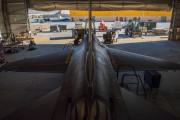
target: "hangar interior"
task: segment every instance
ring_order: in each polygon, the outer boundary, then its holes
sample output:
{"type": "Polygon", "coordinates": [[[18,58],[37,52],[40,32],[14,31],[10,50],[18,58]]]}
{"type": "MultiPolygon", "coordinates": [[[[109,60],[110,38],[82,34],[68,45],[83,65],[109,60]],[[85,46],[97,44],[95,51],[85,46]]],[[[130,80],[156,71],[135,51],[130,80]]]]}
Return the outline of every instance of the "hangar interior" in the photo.
{"type": "MultiPolygon", "coordinates": [[[[60,91],[61,87],[67,77],[66,72],[53,72],[50,66],[48,71],[45,66],[43,71],[34,70],[33,67],[40,61],[35,61],[29,71],[19,70],[0,70],[0,119],[5,120],[22,120],[15,116],[17,111],[23,112],[24,116],[29,115],[29,111],[21,109],[33,105],[40,107],[47,110],[43,110],[44,117],[35,117],[40,115],[39,111],[35,110],[38,115],[33,116],[33,113],[27,120],[37,119],[50,120],[56,120],[60,117],[56,116],[58,108],[50,107],[42,107],[35,102],[42,99],[51,102],[53,106],[56,106],[59,92],[54,93],[53,91],[60,91]],[[49,94],[53,94],[55,96],[45,99],[49,94]],[[55,111],[48,113],[47,109],[55,111]]],[[[130,0],[103,0],[99,1],[91,0],[92,4],[92,11],[100,11],[137,10],[160,11],[172,11],[170,26],[170,30],[168,33],[168,40],[164,40],[158,41],[150,39],[146,40],[133,39],[125,40],[120,40],[115,44],[110,44],[106,47],[143,55],[167,60],[180,65],[180,0],[130,0]]],[[[140,102],[141,100],[145,101],[144,103],[152,104],[160,109],[175,116],[177,120],[180,119],[180,68],[168,70],[168,63],[166,70],[156,70],[161,76],[160,84],[158,88],[151,88],[144,82],[146,70],[135,70],[135,75],[133,70],[114,70],[114,75],[117,76],[117,82],[122,88],[128,89],[129,92],[123,92],[124,89],[120,90],[126,99],[131,99],[132,102],[126,103],[130,106],[135,106],[132,111],[138,111],[137,106],[142,106],[140,102]],[[122,82],[123,76],[129,74],[131,76],[124,80],[130,83],[131,85],[125,82],[124,86],[122,87],[122,82]],[[138,74],[142,80],[142,85],[140,80],[139,83],[139,88],[137,93],[137,84],[132,84],[138,80],[137,76],[138,74]],[[143,97],[146,96],[146,99],[143,97]]],[[[80,10],[89,11],[89,0],[76,0],[78,1],[70,0],[17,0],[0,0],[0,28],[3,40],[9,42],[13,41],[14,36],[23,34],[24,37],[19,40],[31,40],[31,30],[28,13],[29,9],[41,11],[66,10],[80,10]]],[[[5,53],[7,64],[12,62],[37,56],[58,52],[63,54],[59,56],[65,56],[66,59],[77,64],[76,60],[70,58],[74,53],[70,50],[78,47],[71,45],[68,40],[52,40],[50,41],[36,41],[37,49],[32,51],[23,50],[23,51],[16,53],[5,53]],[[67,51],[69,53],[66,57],[63,51],[67,51]],[[68,46],[67,49],[64,47],[68,46]]],[[[130,118],[135,120],[138,119],[144,119],[143,112],[130,112],[130,118]]],[[[22,68],[30,63],[31,60],[25,63],[19,64],[22,68]]],[[[44,61],[50,62],[49,64],[52,64],[45,56],[44,61]]],[[[1,64],[1,66],[6,66],[6,62],[1,64]]],[[[108,52],[111,61],[113,64],[113,60],[108,52]]],[[[159,119],[158,117],[154,116],[154,120],[159,119]]],[[[74,118],[67,117],[67,120],[74,118]]],[[[37,66],[38,69],[43,66],[37,66]]],[[[73,73],[76,69],[70,71],[73,73]]],[[[122,111],[122,114],[127,114],[122,111]]],[[[56,59],[60,61],[57,56],[56,59]]],[[[151,111],[151,107],[146,107],[150,109],[151,111]]],[[[78,116],[77,119],[81,120],[78,116]]],[[[113,92],[119,92],[118,90],[113,92]]],[[[111,120],[108,117],[107,120],[111,120]]],[[[98,36],[102,36],[102,34],[98,36]]]]}

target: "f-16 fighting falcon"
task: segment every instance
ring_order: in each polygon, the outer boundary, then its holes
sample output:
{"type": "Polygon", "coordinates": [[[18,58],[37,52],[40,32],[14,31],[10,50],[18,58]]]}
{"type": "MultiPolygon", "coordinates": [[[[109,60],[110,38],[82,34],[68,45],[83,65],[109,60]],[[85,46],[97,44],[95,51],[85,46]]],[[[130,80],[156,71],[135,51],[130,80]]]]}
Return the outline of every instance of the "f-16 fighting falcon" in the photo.
{"type": "MultiPolygon", "coordinates": [[[[22,71],[26,72],[30,71],[39,72],[65,72],[65,78],[61,86],[49,94],[38,100],[31,105],[22,108],[16,111],[3,119],[4,120],[179,120],[179,118],[165,111],[158,108],[144,100],[131,93],[120,86],[119,86],[115,72],[119,66],[126,66],[128,67],[122,67],[123,70],[132,70],[128,66],[132,66],[137,70],[176,70],[180,69],[180,65],[164,60],[119,50],[109,48],[98,40],[95,33],[95,26],[93,21],[91,11],[92,13],[93,4],[98,10],[98,7],[94,5],[92,1],[85,1],[89,6],[89,16],[88,23],[85,36],[79,44],[71,50],[67,50],[53,53],[45,55],[8,63],[1,67],[0,70],[11,71],[22,71]]],[[[103,6],[107,5],[102,10],[108,8],[108,4],[102,4],[103,6]]],[[[110,6],[111,10],[114,8],[110,6]]],[[[158,9],[163,9],[162,7],[158,9]]]]}

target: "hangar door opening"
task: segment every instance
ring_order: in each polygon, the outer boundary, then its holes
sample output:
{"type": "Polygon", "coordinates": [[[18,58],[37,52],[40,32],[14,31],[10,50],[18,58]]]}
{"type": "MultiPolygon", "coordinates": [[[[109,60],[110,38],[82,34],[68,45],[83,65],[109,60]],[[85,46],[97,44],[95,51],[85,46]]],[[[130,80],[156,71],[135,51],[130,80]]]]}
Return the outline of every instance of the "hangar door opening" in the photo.
{"type": "MultiPolygon", "coordinates": [[[[150,40],[159,40],[157,41],[164,40],[168,40],[168,38],[170,30],[170,25],[172,13],[172,11],[167,12],[163,11],[146,11],[128,10],[125,10],[121,11],[93,11],[92,14],[93,18],[95,21],[96,30],[96,34],[101,41],[104,41],[103,35],[107,32],[109,31],[120,30],[117,34],[117,41],[129,39],[150,40]]],[[[88,12],[84,11],[70,10],[70,20],[73,21],[85,21],[88,16],[88,12]]]]}
{"type": "Polygon", "coordinates": [[[71,26],[70,21],[69,10],[57,10],[48,12],[40,11],[33,10],[29,9],[29,19],[30,23],[31,35],[36,41],[41,40],[57,40],[72,39],[72,35],[71,34],[69,30],[73,29],[72,28],[72,24],[71,26]],[[70,36],[67,35],[69,35],[70,33],[70,36]]]}

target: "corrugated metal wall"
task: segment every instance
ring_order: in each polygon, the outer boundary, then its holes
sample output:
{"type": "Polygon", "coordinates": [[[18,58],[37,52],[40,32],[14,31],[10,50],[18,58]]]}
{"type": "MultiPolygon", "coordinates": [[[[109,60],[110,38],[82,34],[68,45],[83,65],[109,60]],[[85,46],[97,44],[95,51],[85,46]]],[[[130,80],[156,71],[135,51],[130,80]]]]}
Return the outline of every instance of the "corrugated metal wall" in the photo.
{"type": "Polygon", "coordinates": [[[170,29],[171,27],[172,31],[169,37],[169,40],[180,40],[180,0],[172,0],[174,1],[173,4],[173,10],[171,24],[170,29]]]}
{"type": "Polygon", "coordinates": [[[26,32],[28,29],[27,24],[28,18],[27,14],[28,10],[27,8],[28,4],[27,4],[26,0],[17,0],[16,2],[13,0],[1,0],[0,4],[1,8],[0,13],[0,19],[1,23],[0,23],[2,27],[1,28],[2,33],[6,34],[7,32],[7,34],[14,33],[16,35],[22,32],[26,32]]]}

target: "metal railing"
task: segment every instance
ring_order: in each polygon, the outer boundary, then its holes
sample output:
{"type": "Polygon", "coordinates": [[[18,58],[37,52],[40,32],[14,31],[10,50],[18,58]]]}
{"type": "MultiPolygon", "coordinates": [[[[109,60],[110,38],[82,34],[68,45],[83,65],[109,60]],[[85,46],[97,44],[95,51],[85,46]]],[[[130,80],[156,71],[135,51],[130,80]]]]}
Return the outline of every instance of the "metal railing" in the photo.
{"type": "Polygon", "coordinates": [[[124,81],[125,77],[131,76],[135,76],[137,81],[137,83],[126,83],[129,84],[137,84],[136,93],[137,95],[139,88],[139,83],[141,83],[142,87],[143,87],[145,99],[146,99],[147,93],[146,95],[146,90],[143,83],[141,78],[140,75],[138,75],[134,67],[135,66],[123,65],[119,65],[117,69],[117,80],[119,77],[119,69],[122,67],[127,67],[132,68],[132,69],[134,73],[135,74],[123,74],[121,80],[122,80],[120,85],[123,87],[124,85],[124,81]]]}

